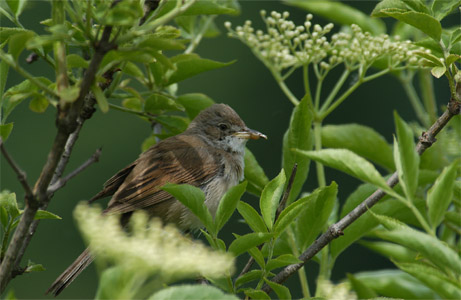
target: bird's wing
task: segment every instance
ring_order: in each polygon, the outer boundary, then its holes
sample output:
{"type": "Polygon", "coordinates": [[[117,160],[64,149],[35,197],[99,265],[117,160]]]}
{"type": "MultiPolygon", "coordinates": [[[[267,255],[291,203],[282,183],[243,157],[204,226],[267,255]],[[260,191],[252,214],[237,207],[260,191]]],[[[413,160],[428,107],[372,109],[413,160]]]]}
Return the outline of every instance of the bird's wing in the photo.
{"type": "Polygon", "coordinates": [[[110,201],[108,207],[105,212],[118,213],[125,213],[140,209],[151,207],[161,202],[174,198],[168,193],[160,189],[165,183],[190,184],[199,187],[207,182],[223,171],[221,167],[219,155],[212,155],[214,149],[209,146],[201,139],[193,136],[184,135],[180,135],[161,142],[141,155],[138,160],[134,162],[134,166],[110,201]]]}
{"type": "Polygon", "coordinates": [[[135,163],[133,163],[118,172],[108,180],[104,183],[103,190],[101,191],[89,200],[90,203],[96,200],[110,196],[112,196],[119,188],[123,183],[135,166],[135,163]]]}

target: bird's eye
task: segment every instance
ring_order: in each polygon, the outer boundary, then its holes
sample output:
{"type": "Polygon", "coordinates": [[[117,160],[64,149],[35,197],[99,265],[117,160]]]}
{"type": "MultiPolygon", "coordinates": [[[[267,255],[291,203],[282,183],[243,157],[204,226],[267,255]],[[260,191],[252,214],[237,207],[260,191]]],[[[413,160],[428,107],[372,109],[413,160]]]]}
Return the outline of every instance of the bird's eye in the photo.
{"type": "Polygon", "coordinates": [[[218,128],[219,126],[220,130],[224,130],[223,131],[228,129],[229,128],[227,124],[223,123],[219,123],[221,124],[218,124],[218,128]]]}

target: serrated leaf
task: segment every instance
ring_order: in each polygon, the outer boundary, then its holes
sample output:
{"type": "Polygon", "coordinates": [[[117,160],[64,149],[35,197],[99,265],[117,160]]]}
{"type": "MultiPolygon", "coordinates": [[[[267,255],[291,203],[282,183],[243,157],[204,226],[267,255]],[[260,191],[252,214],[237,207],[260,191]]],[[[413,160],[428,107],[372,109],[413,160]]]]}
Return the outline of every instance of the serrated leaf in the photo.
{"type": "Polygon", "coordinates": [[[396,9],[382,9],[380,13],[406,23],[420,30],[436,41],[440,40],[442,33],[442,27],[440,22],[435,18],[425,13],[418,12],[412,11],[404,11],[396,9]]]}
{"type": "Polygon", "coordinates": [[[261,290],[251,289],[245,289],[244,291],[245,295],[252,299],[265,299],[270,300],[271,298],[265,292],[261,290]]]}
{"type": "Polygon", "coordinates": [[[255,269],[256,270],[251,270],[245,274],[237,278],[237,279],[235,282],[235,287],[237,288],[249,282],[253,281],[258,280],[262,277],[264,271],[255,269]]]}
{"type": "Polygon", "coordinates": [[[4,124],[0,125],[0,137],[5,141],[7,140],[13,128],[13,123],[11,122],[12,123],[4,124]]]}
{"type": "Polygon", "coordinates": [[[241,236],[237,237],[230,245],[228,251],[232,253],[236,256],[238,256],[243,253],[254,247],[258,246],[263,243],[270,239],[273,235],[269,233],[254,232],[241,236]]]}
{"type": "Polygon", "coordinates": [[[48,211],[42,210],[38,210],[35,215],[34,218],[35,220],[42,219],[58,219],[58,220],[62,219],[61,217],[55,214],[48,211]]]}
{"type": "Polygon", "coordinates": [[[394,138],[394,159],[398,173],[400,183],[403,184],[403,189],[407,198],[413,200],[416,190],[418,182],[419,166],[420,158],[415,149],[415,145],[413,132],[409,126],[399,116],[396,111],[394,114],[395,124],[398,142],[394,138]]]}
{"type": "Polygon", "coordinates": [[[386,32],[385,25],[381,20],[370,18],[368,15],[357,9],[344,3],[337,1],[316,1],[294,0],[284,0],[285,3],[307,10],[317,16],[318,15],[341,25],[346,25],[357,24],[365,31],[378,35],[386,32]]]}
{"type": "Polygon", "coordinates": [[[291,254],[283,254],[279,256],[268,261],[266,265],[266,271],[270,271],[274,269],[284,267],[288,265],[295,264],[303,262],[300,260],[295,256],[291,254]]]}
{"type": "Polygon", "coordinates": [[[247,184],[246,180],[238,185],[230,188],[224,195],[220,201],[216,212],[215,219],[215,224],[216,232],[219,232],[224,225],[225,225],[232,215],[236,208],[239,201],[241,197],[245,191],[247,184]]]}
{"type": "Polygon", "coordinates": [[[455,281],[451,280],[444,274],[438,270],[430,266],[417,263],[402,263],[394,261],[394,264],[402,270],[410,274],[422,282],[434,291],[444,299],[461,299],[461,289],[459,283],[455,281]]]}
{"type": "Polygon", "coordinates": [[[184,107],[188,116],[191,120],[195,118],[202,110],[209,107],[215,103],[213,100],[204,94],[198,93],[192,93],[188,94],[185,94],[178,97],[176,101],[184,107]]]}
{"type": "Polygon", "coordinates": [[[365,182],[371,183],[379,187],[388,193],[395,194],[394,191],[387,186],[386,182],[373,165],[361,157],[351,151],[344,149],[325,149],[317,151],[302,151],[296,149],[292,151],[297,151],[302,154],[307,156],[314,160],[319,162],[325,165],[339,170],[357,178],[365,182]]]}
{"type": "Polygon", "coordinates": [[[461,5],[461,1],[457,0],[435,0],[432,2],[432,6],[431,8],[434,15],[439,21],[446,17],[446,16],[454,10],[461,5]]]}
{"type": "Polygon", "coordinates": [[[383,136],[370,127],[357,124],[344,124],[342,125],[327,125],[322,127],[322,146],[330,148],[345,148],[382,166],[389,170],[395,170],[391,146],[387,143],[383,136]]]}
{"type": "Polygon", "coordinates": [[[297,239],[296,241],[298,245],[299,250],[304,251],[326,227],[329,216],[330,216],[336,201],[338,187],[336,183],[332,182],[330,186],[317,188],[313,193],[303,198],[305,209],[303,210],[295,223],[295,227],[297,239]]]}
{"type": "Polygon", "coordinates": [[[261,268],[261,269],[265,267],[265,260],[263,255],[261,251],[258,247],[254,247],[250,249],[249,248],[248,252],[255,260],[257,263],[261,268]]]}
{"type": "Polygon", "coordinates": [[[359,244],[368,248],[382,255],[391,259],[397,260],[401,262],[415,262],[418,258],[416,252],[409,249],[403,246],[397,244],[386,242],[376,242],[360,241],[359,244]]]}
{"type": "Polygon", "coordinates": [[[209,211],[204,202],[205,200],[205,195],[202,190],[196,187],[186,184],[166,184],[161,188],[173,196],[185,206],[193,213],[197,216],[202,223],[210,232],[213,232],[213,219],[209,211]]]}
{"type": "Polygon", "coordinates": [[[267,228],[262,218],[254,208],[248,204],[242,201],[240,201],[237,206],[237,209],[251,229],[255,232],[261,232],[265,233],[267,232],[267,228]]]}
{"type": "Polygon", "coordinates": [[[17,27],[0,27],[0,44],[2,44],[8,39],[12,36],[19,33],[29,31],[29,30],[17,27]]]}
{"type": "Polygon", "coordinates": [[[204,72],[228,66],[234,63],[236,61],[232,61],[227,63],[223,63],[211,60],[201,58],[195,54],[181,54],[171,58],[170,61],[177,67],[171,74],[168,79],[168,85],[174,83],[179,82],[204,72]]]}
{"type": "Polygon", "coordinates": [[[293,110],[289,126],[284,135],[283,142],[283,154],[282,164],[286,175],[290,176],[295,162],[297,165],[297,171],[295,176],[287,203],[290,204],[297,198],[306,180],[309,171],[310,161],[307,157],[295,152],[291,151],[292,148],[308,151],[311,150],[313,145],[310,133],[313,117],[310,109],[308,105],[308,100],[305,96],[298,105],[293,110]]]}
{"type": "Polygon", "coordinates": [[[374,214],[373,216],[383,225],[388,229],[386,230],[376,230],[374,233],[381,238],[401,245],[417,251],[424,257],[443,270],[446,269],[453,270],[454,273],[459,272],[461,265],[461,259],[455,251],[441,241],[434,237],[414,229],[395,219],[388,217],[374,214]]]}
{"type": "Polygon", "coordinates": [[[276,283],[266,279],[264,279],[265,281],[272,289],[277,295],[279,299],[292,299],[291,294],[289,289],[283,285],[276,283]]]}
{"type": "Polygon", "coordinates": [[[444,169],[434,184],[429,190],[427,194],[427,202],[428,214],[431,224],[434,229],[443,221],[444,215],[450,204],[453,196],[454,187],[454,183],[456,178],[457,173],[457,169],[460,164],[460,160],[456,160],[449,166],[444,169]]]}
{"type": "Polygon", "coordinates": [[[271,230],[273,226],[275,218],[276,211],[281,197],[283,192],[286,179],[285,174],[283,168],[278,176],[271,181],[267,184],[262,192],[260,200],[260,207],[262,216],[265,223],[268,229],[271,230]]]}

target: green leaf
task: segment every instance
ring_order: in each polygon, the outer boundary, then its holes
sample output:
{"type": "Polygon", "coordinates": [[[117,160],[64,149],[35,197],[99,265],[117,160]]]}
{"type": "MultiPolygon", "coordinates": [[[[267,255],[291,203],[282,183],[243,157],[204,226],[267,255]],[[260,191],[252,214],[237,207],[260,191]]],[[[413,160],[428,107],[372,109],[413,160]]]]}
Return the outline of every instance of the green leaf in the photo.
{"type": "Polygon", "coordinates": [[[371,32],[376,35],[381,34],[386,32],[386,30],[384,22],[378,19],[371,18],[366,14],[361,11],[346,4],[336,1],[316,1],[294,0],[284,0],[285,3],[307,10],[317,16],[318,15],[331,21],[343,25],[357,24],[365,31],[371,32]]]}
{"type": "Polygon", "coordinates": [[[254,247],[250,249],[249,248],[248,252],[255,260],[257,263],[261,268],[261,269],[265,267],[265,260],[263,255],[261,251],[258,247],[254,247]]]}
{"type": "Polygon", "coordinates": [[[461,227],[461,218],[459,217],[459,213],[455,211],[449,211],[445,213],[445,221],[450,223],[454,225],[454,226],[461,227]]]}
{"type": "Polygon", "coordinates": [[[29,108],[33,111],[38,113],[42,113],[46,111],[47,107],[49,106],[49,102],[47,98],[43,95],[38,93],[34,93],[34,95],[31,100],[29,104],[29,108]]]}
{"type": "Polygon", "coordinates": [[[388,229],[386,230],[376,230],[375,233],[378,237],[401,245],[417,251],[424,257],[443,270],[448,269],[458,273],[461,265],[461,259],[456,252],[437,238],[414,229],[395,219],[385,216],[373,214],[374,217],[383,225],[388,229]]]}
{"type": "Polygon", "coordinates": [[[333,181],[329,186],[318,188],[311,194],[297,201],[305,200],[305,209],[303,210],[295,223],[297,242],[299,250],[303,251],[315,240],[319,233],[320,233],[326,228],[328,219],[331,214],[335,204],[338,190],[338,185],[333,181]]]}
{"type": "Polygon", "coordinates": [[[32,38],[35,34],[34,32],[30,31],[25,31],[12,35],[10,38],[8,46],[8,53],[12,55],[15,61],[17,61],[19,56],[24,49],[28,40],[32,38]]]}
{"type": "Polygon", "coordinates": [[[91,88],[92,91],[95,97],[99,108],[100,108],[101,112],[105,113],[108,112],[109,108],[109,104],[104,94],[101,89],[97,84],[93,84],[91,88]]]}
{"type": "MultiPolygon", "coordinates": [[[[80,88],[76,85],[72,85],[62,89],[62,90],[59,91],[59,94],[60,100],[67,102],[72,102],[76,101],[78,97],[80,92],[80,88]]],[[[94,90],[93,93],[95,93],[94,90]]]]}
{"type": "MultiPolygon", "coordinates": [[[[6,41],[13,35],[17,34],[18,33],[29,31],[25,29],[16,27],[0,27],[0,44],[2,44],[6,41]]],[[[1,6],[0,8],[0,14],[1,12],[1,6]]]]}
{"type": "Polygon", "coordinates": [[[264,279],[267,284],[272,288],[277,295],[279,299],[292,299],[291,294],[289,289],[283,285],[276,283],[266,279],[264,279]]]}
{"type": "Polygon", "coordinates": [[[295,264],[303,262],[300,260],[295,256],[291,254],[283,254],[267,262],[266,269],[268,271],[279,268],[284,267],[288,265],[295,264]]]}
{"type": "Polygon", "coordinates": [[[394,159],[398,173],[400,182],[403,186],[403,189],[408,199],[414,199],[415,194],[418,182],[419,166],[420,159],[419,156],[415,150],[415,145],[413,132],[409,126],[402,120],[396,112],[394,112],[395,125],[398,141],[394,141],[394,159]]]}
{"type": "Polygon", "coordinates": [[[263,275],[263,271],[259,269],[254,269],[256,270],[252,270],[241,276],[237,278],[237,279],[235,282],[235,287],[237,288],[247,283],[252,281],[261,279],[263,275]]]}
{"type": "Polygon", "coordinates": [[[80,56],[75,54],[68,54],[66,58],[67,63],[67,67],[69,70],[73,68],[88,68],[89,64],[90,63],[80,56]]]}
{"type": "Polygon", "coordinates": [[[242,201],[238,201],[240,202],[237,205],[237,209],[251,229],[255,232],[260,232],[267,233],[268,231],[263,219],[262,218],[254,208],[250,205],[242,201]]]}
{"type": "Polygon", "coordinates": [[[427,53],[424,51],[415,51],[414,53],[419,56],[427,60],[433,64],[435,66],[444,66],[443,62],[440,59],[440,58],[431,53],[427,53]]]}
{"type": "Polygon", "coordinates": [[[143,152],[144,152],[157,143],[156,137],[154,135],[150,135],[152,136],[147,137],[143,142],[141,146],[142,153],[143,152]]]}
{"type": "Polygon", "coordinates": [[[202,110],[209,107],[214,104],[213,100],[204,94],[198,93],[188,93],[190,94],[185,94],[178,97],[176,101],[184,107],[186,112],[188,116],[191,120],[195,118],[202,110]]]}
{"type": "Polygon", "coordinates": [[[9,220],[9,217],[6,208],[0,205],[0,223],[4,229],[5,228],[6,228],[8,224],[9,220]]]}
{"type": "Polygon", "coordinates": [[[180,41],[166,38],[159,38],[154,36],[156,35],[150,35],[146,37],[137,45],[137,48],[146,48],[156,50],[181,50],[185,49],[185,48],[184,44],[180,41]]]}
{"type": "Polygon", "coordinates": [[[460,41],[461,41],[461,28],[456,28],[458,29],[453,30],[450,37],[450,44],[454,45],[456,43],[460,41]]]}
{"type": "Polygon", "coordinates": [[[431,73],[434,77],[439,78],[440,78],[444,75],[446,71],[446,67],[444,66],[436,66],[431,69],[431,73]]]}
{"type": "Polygon", "coordinates": [[[154,94],[150,95],[145,101],[144,107],[144,111],[148,113],[155,114],[153,115],[162,113],[163,110],[171,111],[175,110],[176,111],[183,111],[184,109],[181,105],[177,103],[172,99],[163,95],[154,93],[154,94]]]}
{"type": "Polygon", "coordinates": [[[289,127],[284,135],[283,142],[283,157],[282,164],[286,175],[291,174],[294,164],[297,163],[297,171],[287,203],[292,203],[298,196],[307,178],[309,170],[310,160],[305,156],[290,150],[294,148],[307,151],[312,149],[312,139],[310,133],[313,117],[310,109],[308,105],[308,100],[305,96],[293,111],[290,121],[289,127]]]}
{"type": "Polygon", "coordinates": [[[244,172],[244,177],[248,182],[247,191],[253,193],[259,197],[261,194],[265,186],[268,184],[269,180],[261,166],[260,166],[252,152],[247,148],[245,148],[244,165],[245,165],[244,172]]]}
{"type": "Polygon", "coordinates": [[[120,299],[120,295],[127,295],[130,293],[130,289],[133,288],[133,281],[131,277],[132,273],[127,271],[120,266],[113,266],[105,269],[100,276],[98,288],[96,294],[95,299],[99,300],[106,299],[120,299]]]}
{"type": "Polygon", "coordinates": [[[185,300],[194,299],[213,300],[217,299],[228,300],[238,300],[238,298],[234,295],[224,293],[219,289],[213,286],[207,285],[199,285],[181,285],[168,287],[161,290],[155,293],[148,298],[148,300],[185,300]]]}
{"type": "Polygon", "coordinates": [[[415,262],[418,258],[416,252],[411,250],[407,248],[393,243],[383,242],[376,242],[360,241],[359,244],[368,248],[382,255],[391,259],[397,260],[401,262],[415,262]]]}
{"type": "Polygon", "coordinates": [[[46,270],[42,264],[36,264],[30,261],[29,261],[27,266],[24,272],[26,273],[37,272],[45,271],[46,270]]]}
{"type": "Polygon", "coordinates": [[[356,293],[358,298],[361,299],[366,299],[375,298],[378,296],[376,292],[372,289],[367,286],[359,279],[358,279],[353,275],[349,273],[347,273],[347,277],[350,283],[352,288],[356,293]]]}
{"type": "Polygon", "coordinates": [[[276,211],[281,197],[283,192],[286,179],[285,174],[283,168],[278,176],[271,181],[265,186],[260,199],[260,207],[262,216],[267,227],[270,231],[272,229],[275,218],[276,211]]]}
{"type": "Polygon", "coordinates": [[[186,79],[194,76],[201,73],[212,70],[228,66],[234,63],[236,61],[232,61],[227,63],[223,63],[211,60],[201,58],[195,54],[180,54],[170,59],[172,63],[176,66],[176,70],[173,71],[168,79],[168,85],[185,80],[186,79]]]}
{"type": "Polygon", "coordinates": [[[439,298],[435,293],[424,285],[417,279],[410,275],[399,270],[383,270],[367,272],[362,272],[354,274],[354,276],[367,286],[382,296],[386,297],[404,299],[434,299],[439,298]]]}
{"type": "Polygon", "coordinates": [[[454,183],[456,178],[457,172],[457,166],[458,168],[461,160],[455,160],[452,164],[444,169],[434,184],[429,190],[427,194],[427,203],[428,213],[429,219],[434,229],[443,221],[444,215],[450,204],[453,196],[454,187],[454,183]]]}
{"type": "Polygon", "coordinates": [[[245,289],[244,291],[245,295],[252,299],[265,299],[270,300],[271,298],[265,292],[261,290],[253,289],[249,288],[251,289],[245,289]]]}
{"type": "Polygon", "coordinates": [[[213,219],[209,211],[204,202],[205,200],[205,196],[202,190],[196,187],[186,184],[166,184],[161,188],[173,196],[185,206],[190,209],[192,213],[197,216],[200,220],[210,232],[213,232],[213,219]]]}
{"type": "Polygon", "coordinates": [[[422,282],[427,286],[437,293],[441,298],[446,299],[461,299],[461,289],[459,283],[449,278],[444,274],[438,270],[430,266],[417,263],[400,263],[394,261],[397,267],[406,272],[410,274],[422,282]]]}
{"type": "Polygon", "coordinates": [[[247,184],[246,180],[238,185],[231,188],[225,193],[221,200],[217,209],[215,218],[216,232],[219,232],[224,225],[225,225],[232,215],[236,208],[239,201],[241,197],[245,191],[247,184]]]}
{"type": "Polygon", "coordinates": [[[7,3],[11,10],[14,14],[17,19],[22,12],[27,2],[27,0],[6,0],[7,3]]]}
{"type": "Polygon", "coordinates": [[[140,18],[143,14],[143,9],[140,1],[121,1],[116,6],[112,6],[108,9],[105,7],[102,9],[95,11],[95,15],[99,22],[106,25],[119,26],[136,26],[140,18]]]}
{"type": "Polygon", "coordinates": [[[440,40],[442,33],[442,27],[440,22],[435,18],[425,13],[418,12],[412,11],[408,11],[397,9],[383,9],[378,12],[373,11],[372,16],[381,16],[383,15],[391,17],[408,24],[420,30],[436,41],[438,42],[440,40]]]}
{"type": "Polygon", "coordinates": [[[21,213],[18,207],[15,193],[11,193],[7,191],[4,191],[0,193],[0,207],[3,207],[11,218],[11,219],[15,219],[21,213]]]}
{"type": "Polygon", "coordinates": [[[142,104],[141,99],[134,97],[130,98],[127,98],[123,100],[122,105],[127,108],[133,110],[138,111],[142,111],[142,104]]]}
{"type": "MultiPolygon", "coordinates": [[[[6,85],[7,75],[8,77],[9,65],[3,60],[1,60],[0,63],[0,107],[2,106],[3,98],[3,93],[6,85]]],[[[0,118],[0,122],[2,121],[0,118]]]]}
{"type": "Polygon", "coordinates": [[[238,15],[240,11],[238,2],[234,0],[230,1],[223,1],[210,0],[206,1],[198,1],[195,3],[188,9],[182,15],[214,15],[225,14],[234,16],[238,15]]]}
{"type": "Polygon", "coordinates": [[[361,157],[350,151],[345,149],[325,149],[317,151],[303,151],[295,149],[294,151],[296,151],[308,157],[325,165],[339,170],[357,178],[365,182],[371,183],[379,187],[388,193],[395,194],[395,192],[387,186],[386,182],[373,165],[361,157]]]}
{"type": "Polygon", "coordinates": [[[13,123],[11,122],[12,123],[4,124],[0,125],[0,137],[5,141],[7,140],[13,128],[13,123]]]}
{"type": "Polygon", "coordinates": [[[254,247],[258,246],[263,243],[270,239],[273,235],[269,233],[254,232],[241,236],[237,237],[230,245],[228,251],[232,253],[236,256],[238,256],[243,253],[254,247]]]}
{"type": "Polygon", "coordinates": [[[34,218],[35,220],[42,219],[62,219],[61,217],[55,214],[48,211],[40,210],[38,210],[35,215],[34,218]]]}
{"type": "Polygon", "coordinates": [[[395,170],[391,146],[386,141],[383,136],[370,127],[357,124],[344,124],[342,125],[327,125],[322,127],[322,146],[330,148],[345,148],[382,166],[389,170],[395,170]]]}
{"type": "Polygon", "coordinates": [[[156,117],[155,120],[164,126],[174,134],[178,134],[181,133],[186,130],[189,123],[187,119],[183,117],[172,115],[167,115],[163,114],[156,117]]]}
{"type": "Polygon", "coordinates": [[[461,1],[459,0],[435,0],[432,2],[432,6],[431,8],[434,15],[436,19],[440,21],[453,11],[458,7],[461,5],[461,1]]]}
{"type": "Polygon", "coordinates": [[[410,9],[414,11],[423,13],[431,15],[430,14],[432,13],[430,11],[423,1],[424,0],[402,0],[410,9]]]}

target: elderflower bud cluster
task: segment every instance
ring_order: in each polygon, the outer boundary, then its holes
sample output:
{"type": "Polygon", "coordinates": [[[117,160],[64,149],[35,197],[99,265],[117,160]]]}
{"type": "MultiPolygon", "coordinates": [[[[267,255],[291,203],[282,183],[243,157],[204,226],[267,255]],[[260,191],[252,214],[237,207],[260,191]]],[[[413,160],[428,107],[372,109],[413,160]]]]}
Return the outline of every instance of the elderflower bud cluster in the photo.
{"type": "Polygon", "coordinates": [[[140,274],[161,276],[163,280],[168,281],[204,276],[214,278],[221,277],[233,272],[234,266],[233,258],[227,254],[214,251],[198,242],[194,242],[186,238],[172,225],[163,226],[160,220],[149,221],[147,215],[142,212],[135,212],[131,218],[130,223],[131,229],[129,234],[121,228],[119,218],[114,215],[108,215],[102,216],[100,209],[90,207],[81,203],[73,213],[84,236],[89,243],[90,251],[99,259],[113,263],[140,274]]]}
{"type": "Polygon", "coordinates": [[[263,10],[261,15],[266,25],[266,31],[256,30],[252,27],[251,21],[246,21],[243,26],[238,26],[233,29],[230,22],[224,23],[231,37],[237,38],[249,46],[259,59],[279,72],[284,69],[314,63],[319,64],[321,69],[329,69],[343,62],[348,67],[355,67],[359,64],[369,66],[379,58],[388,57],[388,67],[394,67],[403,63],[414,65],[422,64],[422,59],[416,55],[414,51],[425,51],[417,47],[409,41],[392,41],[388,35],[373,36],[367,32],[363,32],[361,28],[355,24],[351,26],[352,31],[348,33],[342,32],[333,34],[330,39],[326,37],[334,27],[331,23],[323,27],[317,24],[313,25],[311,21],[313,16],[308,14],[303,25],[298,26],[288,19],[289,12],[280,13],[273,11],[269,15],[263,10]]]}

